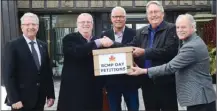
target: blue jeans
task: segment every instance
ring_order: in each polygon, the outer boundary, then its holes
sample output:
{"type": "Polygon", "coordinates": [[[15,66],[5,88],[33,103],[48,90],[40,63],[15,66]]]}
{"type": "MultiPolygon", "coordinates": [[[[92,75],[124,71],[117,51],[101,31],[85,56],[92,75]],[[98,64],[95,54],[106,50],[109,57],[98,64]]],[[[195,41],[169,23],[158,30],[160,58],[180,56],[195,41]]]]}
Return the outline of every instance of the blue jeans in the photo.
{"type": "Polygon", "coordinates": [[[139,109],[139,102],[138,93],[138,89],[131,90],[127,91],[122,91],[121,89],[119,90],[113,90],[109,89],[111,90],[107,90],[107,92],[109,103],[110,111],[122,111],[121,106],[122,94],[123,96],[127,106],[128,111],[138,111],[139,109]]]}

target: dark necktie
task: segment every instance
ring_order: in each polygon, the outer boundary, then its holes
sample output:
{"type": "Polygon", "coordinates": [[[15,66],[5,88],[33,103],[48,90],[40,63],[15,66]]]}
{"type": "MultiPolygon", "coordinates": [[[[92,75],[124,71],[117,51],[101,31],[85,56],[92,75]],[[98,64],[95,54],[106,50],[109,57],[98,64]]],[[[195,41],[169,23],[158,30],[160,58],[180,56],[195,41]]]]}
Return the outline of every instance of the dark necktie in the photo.
{"type": "Polygon", "coordinates": [[[38,55],[35,48],[34,47],[35,42],[33,41],[32,40],[29,44],[31,45],[32,55],[34,59],[36,65],[39,70],[40,67],[38,55]]]}

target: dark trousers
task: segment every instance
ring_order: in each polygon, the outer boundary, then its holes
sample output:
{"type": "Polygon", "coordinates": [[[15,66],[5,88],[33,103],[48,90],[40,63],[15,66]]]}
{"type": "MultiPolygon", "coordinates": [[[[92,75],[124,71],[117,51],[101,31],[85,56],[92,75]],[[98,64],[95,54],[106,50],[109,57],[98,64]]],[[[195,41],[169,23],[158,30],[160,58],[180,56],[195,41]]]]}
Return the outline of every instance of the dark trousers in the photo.
{"type": "Polygon", "coordinates": [[[215,101],[207,104],[202,104],[198,105],[190,106],[187,107],[187,111],[216,111],[216,106],[215,101]]]}
{"type": "Polygon", "coordinates": [[[121,88],[119,89],[112,90],[110,87],[107,91],[108,98],[109,102],[109,105],[110,111],[122,111],[121,106],[122,94],[123,96],[125,101],[128,109],[128,111],[138,111],[139,109],[139,102],[138,93],[138,89],[128,90],[121,90],[121,88]]]}
{"type": "Polygon", "coordinates": [[[163,84],[157,84],[150,81],[148,83],[146,79],[146,83],[145,81],[143,85],[142,83],[142,91],[144,104],[146,111],[178,111],[178,107],[176,91],[175,83],[163,84]]]}

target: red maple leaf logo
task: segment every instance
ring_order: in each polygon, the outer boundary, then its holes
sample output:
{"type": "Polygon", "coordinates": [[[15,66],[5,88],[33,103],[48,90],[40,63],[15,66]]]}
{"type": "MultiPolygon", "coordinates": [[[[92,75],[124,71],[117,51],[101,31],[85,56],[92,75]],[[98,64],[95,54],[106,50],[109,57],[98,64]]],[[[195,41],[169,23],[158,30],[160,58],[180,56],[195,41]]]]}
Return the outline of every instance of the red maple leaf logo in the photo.
{"type": "Polygon", "coordinates": [[[111,62],[115,62],[115,58],[116,59],[112,54],[109,58],[110,63],[111,62]]]}

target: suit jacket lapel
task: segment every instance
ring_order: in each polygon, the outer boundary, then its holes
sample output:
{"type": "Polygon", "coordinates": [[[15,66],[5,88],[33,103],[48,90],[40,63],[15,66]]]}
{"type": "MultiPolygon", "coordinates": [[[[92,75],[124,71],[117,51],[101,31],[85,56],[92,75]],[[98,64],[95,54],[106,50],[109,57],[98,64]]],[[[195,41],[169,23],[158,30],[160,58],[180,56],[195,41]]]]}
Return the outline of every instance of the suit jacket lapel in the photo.
{"type": "Polygon", "coordinates": [[[23,49],[27,54],[29,57],[33,59],[33,57],[28,45],[28,44],[24,38],[23,36],[22,39],[20,46],[21,45],[22,48],[23,46],[23,49]]]}
{"type": "Polygon", "coordinates": [[[110,39],[115,41],[115,35],[114,37],[115,34],[113,29],[111,29],[111,32],[109,34],[110,39]]]}
{"type": "Polygon", "coordinates": [[[126,43],[128,38],[128,29],[125,25],[125,28],[122,39],[121,43],[126,43]]]}
{"type": "MultiPolygon", "coordinates": [[[[27,43],[23,36],[22,35],[22,39],[20,45],[23,49],[23,55],[26,55],[28,56],[26,57],[30,59],[29,62],[30,60],[33,65],[34,63],[36,70],[37,68],[37,67],[35,63],[34,59],[31,52],[27,43]],[[25,53],[26,53],[27,54],[25,54],[25,53]]],[[[26,56],[24,56],[24,57],[25,57],[26,56]]]]}

